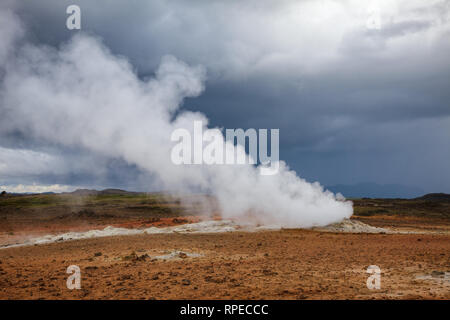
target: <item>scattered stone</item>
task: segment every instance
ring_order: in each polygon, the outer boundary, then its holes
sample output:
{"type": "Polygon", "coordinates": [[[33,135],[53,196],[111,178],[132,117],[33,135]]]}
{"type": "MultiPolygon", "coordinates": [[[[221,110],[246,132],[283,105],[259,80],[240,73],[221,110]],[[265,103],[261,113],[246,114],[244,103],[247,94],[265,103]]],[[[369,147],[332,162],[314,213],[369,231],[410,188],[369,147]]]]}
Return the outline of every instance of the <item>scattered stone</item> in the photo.
{"type": "Polygon", "coordinates": [[[89,270],[95,270],[99,268],[96,266],[88,266],[84,269],[89,270]]]}
{"type": "Polygon", "coordinates": [[[172,221],[175,224],[181,224],[188,223],[189,221],[185,219],[179,218],[173,218],[172,221]]]}
{"type": "Polygon", "coordinates": [[[211,282],[219,284],[226,282],[226,278],[216,278],[211,276],[207,276],[204,278],[206,282],[211,282]]]}
{"type": "Polygon", "coordinates": [[[136,253],[134,251],[129,254],[129,255],[122,257],[122,260],[127,261],[136,259],[137,257],[136,253]]]}
{"type": "Polygon", "coordinates": [[[181,282],[183,286],[184,285],[187,286],[191,284],[191,281],[187,279],[183,279],[181,282]]]}
{"type": "Polygon", "coordinates": [[[264,269],[263,271],[262,269],[262,273],[267,276],[273,275],[277,275],[279,273],[275,272],[274,272],[268,269],[264,269]]]}

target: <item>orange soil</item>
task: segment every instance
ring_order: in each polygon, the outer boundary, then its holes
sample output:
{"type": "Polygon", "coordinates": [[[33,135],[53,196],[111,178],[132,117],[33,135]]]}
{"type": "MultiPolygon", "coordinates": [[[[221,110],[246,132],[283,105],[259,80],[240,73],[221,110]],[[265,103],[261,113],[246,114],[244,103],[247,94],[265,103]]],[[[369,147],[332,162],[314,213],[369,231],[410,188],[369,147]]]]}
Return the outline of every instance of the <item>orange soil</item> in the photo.
{"type": "Polygon", "coordinates": [[[100,238],[0,250],[0,299],[242,299],[450,299],[449,281],[441,275],[450,271],[450,236],[433,234],[343,234],[293,229],[250,233],[238,232],[219,234],[159,234],[100,238]],[[81,290],[69,290],[66,286],[66,268],[70,265],[78,265],[81,269],[81,290]],[[366,286],[366,268],[370,265],[379,265],[381,272],[381,290],[369,290],[366,286]],[[178,255],[173,259],[162,260],[155,257],[174,251],[179,251],[202,255],[197,257],[178,255]],[[419,278],[433,274],[438,276],[428,279],[419,278]]]}

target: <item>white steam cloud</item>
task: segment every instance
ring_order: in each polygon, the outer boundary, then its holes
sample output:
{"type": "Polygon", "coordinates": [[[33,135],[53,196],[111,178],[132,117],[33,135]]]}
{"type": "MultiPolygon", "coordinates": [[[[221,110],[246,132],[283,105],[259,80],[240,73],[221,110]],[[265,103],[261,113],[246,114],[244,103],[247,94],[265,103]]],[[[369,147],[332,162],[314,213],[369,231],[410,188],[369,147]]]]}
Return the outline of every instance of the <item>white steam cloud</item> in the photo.
{"type": "Polygon", "coordinates": [[[300,178],[282,163],[278,175],[262,176],[255,167],[250,165],[228,166],[177,166],[171,163],[170,153],[173,145],[169,138],[175,128],[192,128],[194,120],[201,120],[207,126],[207,120],[203,114],[191,112],[176,113],[184,98],[198,96],[204,90],[205,70],[199,66],[191,67],[171,56],[165,56],[152,79],[140,80],[126,58],[114,56],[97,38],[81,34],[75,36],[60,48],[33,45],[23,40],[20,22],[11,11],[0,9],[0,20],[5,27],[0,28],[0,72],[1,78],[0,91],[0,131],[6,132],[14,130],[49,144],[80,148],[106,157],[121,158],[158,177],[163,188],[178,191],[198,190],[209,192],[217,198],[223,218],[256,217],[260,223],[292,227],[307,227],[332,223],[352,215],[352,204],[323,189],[318,183],[311,184],[300,178]]]}

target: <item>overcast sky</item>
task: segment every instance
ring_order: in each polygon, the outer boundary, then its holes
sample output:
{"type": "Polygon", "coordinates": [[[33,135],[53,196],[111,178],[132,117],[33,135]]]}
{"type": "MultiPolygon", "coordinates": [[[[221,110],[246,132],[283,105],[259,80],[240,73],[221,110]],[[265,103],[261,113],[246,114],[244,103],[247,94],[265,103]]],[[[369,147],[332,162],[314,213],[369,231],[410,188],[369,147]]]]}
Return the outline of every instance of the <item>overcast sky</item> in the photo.
{"type": "MultiPolygon", "coordinates": [[[[17,1],[15,11],[23,22],[27,41],[58,47],[78,32],[98,36],[113,53],[126,57],[142,80],[153,75],[163,56],[170,54],[190,65],[202,65],[207,72],[203,94],[184,100],[183,109],[203,112],[210,120],[211,125],[226,128],[280,128],[280,157],[303,178],[326,185],[372,182],[380,184],[399,184],[418,187],[427,192],[450,192],[450,1],[427,0],[343,1],[216,1],[70,0],[41,0],[37,1],[17,1]],[[81,7],[81,31],[66,29],[66,7],[75,3],[81,7]]],[[[61,185],[63,190],[69,186],[138,188],[150,185],[140,182],[152,178],[127,161],[56,145],[45,144],[20,132],[4,129],[0,138],[0,186],[35,185],[61,185]]]]}

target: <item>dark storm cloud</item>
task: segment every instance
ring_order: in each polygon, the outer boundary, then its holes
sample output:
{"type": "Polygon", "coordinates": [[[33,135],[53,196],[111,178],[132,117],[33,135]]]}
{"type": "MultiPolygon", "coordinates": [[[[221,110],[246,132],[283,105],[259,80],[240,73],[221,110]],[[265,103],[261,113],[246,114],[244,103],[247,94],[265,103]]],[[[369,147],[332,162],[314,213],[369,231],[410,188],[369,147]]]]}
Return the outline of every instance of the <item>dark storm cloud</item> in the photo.
{"type": "MultiPolygon", "coordinates": [[[[366,29],[367,9],[357,1],[333,2],[299,1],[148,1],[64,1],[42,0],[37,2],[25,1],[18,4],[18,12],[29,29],[28,38],[35,42],[56,45],[67,40],[74,32],[65,28],[66,6],[77,3],[82,9],[82,31],[98,35],[115,54],[127,56],[142,77],[150,76],[164,54],[171,54],[188,63],[204,65],[209,73],[205,92],[199,97],[186,100],[183,108],[206,113],[212,125],[222,127],[280,128],[281,157],[303,177],[326,184],[353,183],[368,181],[416,185],[428,191],[450,191],[450,173],[448,169],[450,128],[450,42],[449,5],[447,1],[378,1],[381,29],[366,29]]],[[[102,178],[89,179],[89,173],[69,169],[61,183],[74,184],[100,180],[99,184],[130,184],[139,177],[138,169],[122,163],[112,168],[106,164],[102,178]]],[[[22,138],[19,132],[0,138],[0,146],[30,148],[40,144],[22,138]]],[[[52,174],[39,178],[47,183],[57,178],[52,174]]],[[[60,155],[73,156],[67,150],[60,150],[60,155]]]]}

